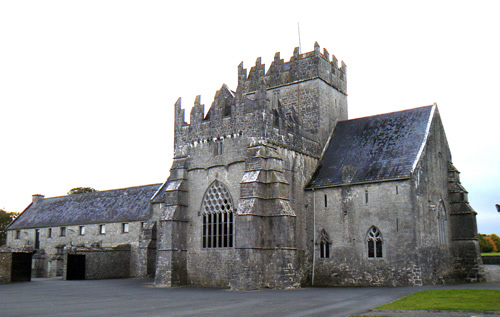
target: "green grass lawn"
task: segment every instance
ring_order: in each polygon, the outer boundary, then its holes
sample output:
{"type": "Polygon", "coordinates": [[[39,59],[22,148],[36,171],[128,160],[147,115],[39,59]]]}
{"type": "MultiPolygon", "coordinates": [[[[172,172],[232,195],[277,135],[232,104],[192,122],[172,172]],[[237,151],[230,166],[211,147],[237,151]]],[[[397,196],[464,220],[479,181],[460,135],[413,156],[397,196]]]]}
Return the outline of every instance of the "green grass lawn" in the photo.
{"type": "Polygon", "coordinates": [[[449,290],[434,290],[418,292],[390,303],[374,308],[377,309],[414,310],[459,310],[482,311],[500,311],[500,290],[480,290],[458,289],[451,289],[449,290]]]}
{"type": "Polygon", "coordinates": [[[500,252],[491,252],[489,253],[481,253],[481,256],[500,256],[500,252]]]}

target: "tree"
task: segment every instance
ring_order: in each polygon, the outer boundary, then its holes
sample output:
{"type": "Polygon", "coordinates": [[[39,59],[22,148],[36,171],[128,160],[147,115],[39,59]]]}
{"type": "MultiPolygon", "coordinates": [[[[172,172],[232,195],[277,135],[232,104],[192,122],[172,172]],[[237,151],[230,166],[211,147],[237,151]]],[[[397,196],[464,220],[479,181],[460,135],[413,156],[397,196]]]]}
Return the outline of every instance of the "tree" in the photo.
{"type": "Polygon", "coordinates": [[[85,193],[96,192],[98,191],[91,187],[78,187],[71,189],[68,193],[68,195],[80,194],[85,193]]]}
{"type": "Polygon", "coordinates": [[[480,233],[478,234],[480,249],[481,253],[488,253],[493,251],[493,246],[487,238],[486,240],[486,235],[484,234],[480,234],[480,233]]]}
{"type": "Polygon", "coordinates": [[[9,224],[20,214],[18,213],[12,212],[8,212],[2,209],[0,209],[0,246],[5,244],[6,240],[6,229],[9,224]]]}
{"type": "Polygon", "coordinates": [[[499,252],[500,250],[500,237],[495,234],[491,234],[487,236],[487,238],[493,246],[493,252],[499,252]]]}

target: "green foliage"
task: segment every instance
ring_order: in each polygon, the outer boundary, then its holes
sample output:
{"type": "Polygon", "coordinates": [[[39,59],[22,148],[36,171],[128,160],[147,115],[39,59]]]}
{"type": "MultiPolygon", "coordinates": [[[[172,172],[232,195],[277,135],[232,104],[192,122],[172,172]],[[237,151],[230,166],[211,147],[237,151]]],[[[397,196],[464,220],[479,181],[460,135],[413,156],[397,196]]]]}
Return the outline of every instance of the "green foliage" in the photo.
{"type": "Polygon", "coordinates": [[[91,187],[78,187],[71,189],[68,193],[68,195],[80,194],[85,193],[96,192],[98,191],[91,187]]]}
{"type": "Polygon", "coordinates": [[[481,253],[485,253],[492,252],[494,248],[493,246],[487,238],[486,240],[486,237],[487,235],[479,233],[478,236],[480,247],[480,249],[481,253]]]}
{"type": "Polygon", "coordinates": [[[496,247],[496,251],[500,251],[500,237],[495,234],[491,234],[489,235],[488,236],[488,237],[491,243],[492,241],[496,247]]]}
{"type": "Polygon", "coordinates": [[[439,290],[421,291],[400,299],[388,304],[377,307],[375,309],[419,310],[454,310],[477,311],[500,311],[500,290],[484,290],[462,289],[448,289],[444,290],[439,290]]]}
{"type": "Polygon", "coordinates": [[[6,240],[6,229],[9,224],[19,215],[18,213],[10,212],[0,209],[0,246],[5,244],[6,240]]]}

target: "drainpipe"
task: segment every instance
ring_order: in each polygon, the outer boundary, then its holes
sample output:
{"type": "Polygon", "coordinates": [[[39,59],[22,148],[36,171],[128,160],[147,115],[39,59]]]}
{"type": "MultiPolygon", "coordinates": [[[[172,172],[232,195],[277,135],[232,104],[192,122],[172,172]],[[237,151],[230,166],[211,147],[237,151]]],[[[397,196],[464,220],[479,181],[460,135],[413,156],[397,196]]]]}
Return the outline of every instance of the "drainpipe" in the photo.
{"type": "Polygon", "coordinates": [[[314,188],[312,188],[313,196],[313,253],[312,272],[312,285],[310,286],[314,286],[315,268],[315,245],[315,235],[316,231],[315,212],[315,193],[314,188]]]}

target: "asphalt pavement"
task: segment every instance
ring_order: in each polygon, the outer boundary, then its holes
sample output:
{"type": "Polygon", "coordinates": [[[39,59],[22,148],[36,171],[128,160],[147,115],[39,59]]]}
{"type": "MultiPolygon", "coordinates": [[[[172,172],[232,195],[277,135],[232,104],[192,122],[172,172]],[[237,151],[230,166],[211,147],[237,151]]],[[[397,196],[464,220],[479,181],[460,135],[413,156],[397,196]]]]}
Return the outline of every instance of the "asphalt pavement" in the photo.
{"type": "Polygon", "coordinates": [[[358,315],[368,312],[372,308],[421,290],[451,288],[488,289],[500,289],[500,282],[438,286],[410,287],[354,287],[308,288],[288,290],[233,291],[226,289],[187,287],[159,288],[153,287],[153,281],[148,279],[124,279],[65,281],[59,278],[35,278],[30,282],[0,284],[0,316],[339,316],[358,315]]]}

